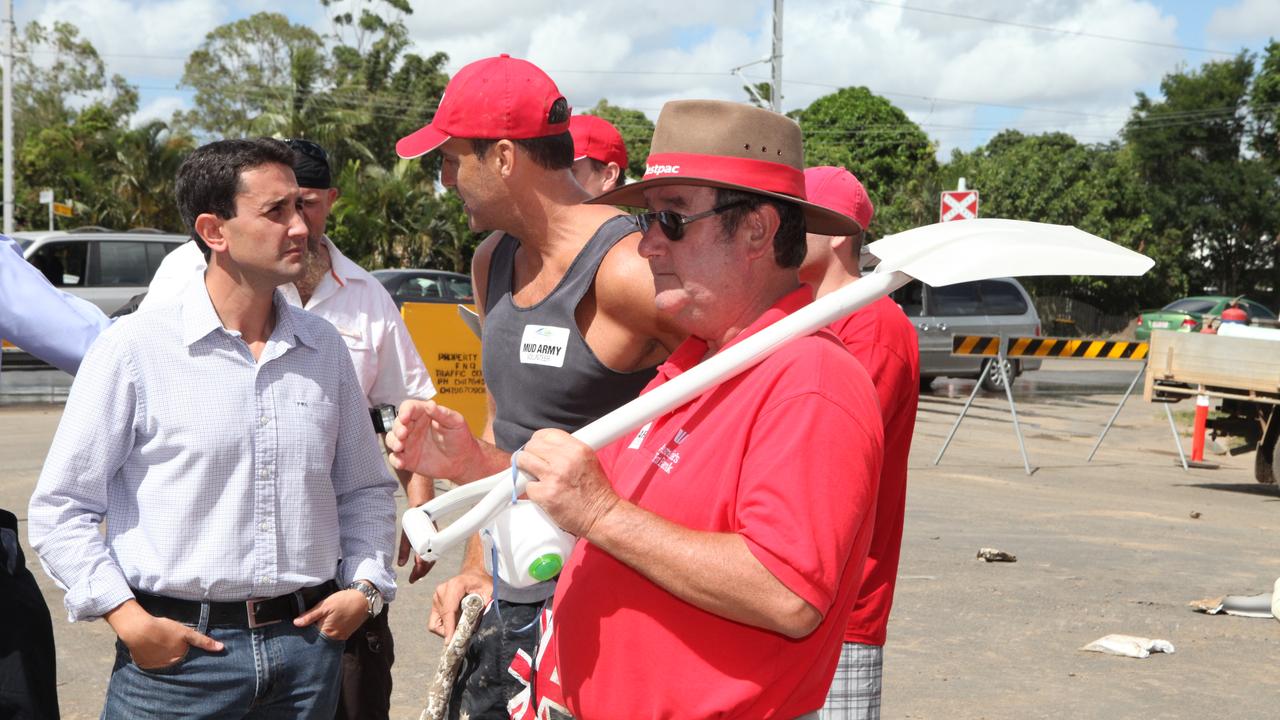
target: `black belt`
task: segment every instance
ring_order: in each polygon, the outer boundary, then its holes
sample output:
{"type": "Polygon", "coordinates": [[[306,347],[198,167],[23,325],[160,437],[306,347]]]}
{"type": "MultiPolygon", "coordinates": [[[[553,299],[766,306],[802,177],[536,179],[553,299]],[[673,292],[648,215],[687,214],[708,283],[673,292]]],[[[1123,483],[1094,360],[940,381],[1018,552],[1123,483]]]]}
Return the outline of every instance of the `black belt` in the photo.
{"type": "Polygon", "coordinates": [[[188,625],[197,625],[201,617],[202,606],[207,605],[209,609],[207,626],[212,627],[229,627],[251,629],[290,620],[305,612],[339,589],[336,582],[331,580],[319,585],[300,589],[295,592],[271,598],[240,601],[210,601],[206,602],[183,600],[156,595],[138,590],[133,590],[136,600],[150,614],[171,619],[188,625]]]}

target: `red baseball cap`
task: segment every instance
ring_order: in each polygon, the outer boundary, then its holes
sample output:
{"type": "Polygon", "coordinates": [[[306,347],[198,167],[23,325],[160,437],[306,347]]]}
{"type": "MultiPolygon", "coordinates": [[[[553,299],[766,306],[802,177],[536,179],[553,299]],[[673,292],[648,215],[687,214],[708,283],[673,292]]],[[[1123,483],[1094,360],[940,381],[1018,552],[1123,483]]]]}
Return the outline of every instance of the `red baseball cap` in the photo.
{"type": "Polygon", "coordinates": [[[841,167],[822,166],[805,169],[804,174],[806,196],[809,202],[822,206],[851,218],[865,231],[874,216],[874,207],[863,185],[852,173],[841,167]]]}
{"type": "Polygon", "coordinates": [[[619,131],[610,123],[602,118],[592,115],[574,115],[570,120],[570,131],[573,136],[575,161],[585,158],[591,158],[606,164],[613,162],[625,173],[628,163],[628,156],[623,139],[619,131]]]}
{"type": "Polygon", "coordinates": [[[397,141],[396,152],[402,158],[416,158],[437,148],[451,137],[474,139],[527,139],[561,134],[569,129],[570,107],[552,79],[533,63],[504,54],[467,64],[451,78],[430,123],[397,141]]]}

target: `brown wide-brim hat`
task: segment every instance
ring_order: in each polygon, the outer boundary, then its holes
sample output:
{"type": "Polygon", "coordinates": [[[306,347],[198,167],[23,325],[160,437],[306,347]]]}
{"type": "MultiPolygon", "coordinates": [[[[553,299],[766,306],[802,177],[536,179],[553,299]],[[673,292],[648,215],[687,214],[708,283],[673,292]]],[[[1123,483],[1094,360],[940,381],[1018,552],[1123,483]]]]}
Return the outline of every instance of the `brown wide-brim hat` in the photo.
{"type": "Polygon", "coordinates": [[[808,232],[836,236],[851,235],[862,229],[852,217],[806,201],[802,135],[799,127],[793,120],[771,111],[740,103],[711,100],[676,100],[664,104],[657,121],[643,179],[603,194],[589,201],[593,203],[647,207],[643,194],[648,188],[671,185],[686,185],[733,189],[754,193],[797,205],[802,210],[808,232]]]}

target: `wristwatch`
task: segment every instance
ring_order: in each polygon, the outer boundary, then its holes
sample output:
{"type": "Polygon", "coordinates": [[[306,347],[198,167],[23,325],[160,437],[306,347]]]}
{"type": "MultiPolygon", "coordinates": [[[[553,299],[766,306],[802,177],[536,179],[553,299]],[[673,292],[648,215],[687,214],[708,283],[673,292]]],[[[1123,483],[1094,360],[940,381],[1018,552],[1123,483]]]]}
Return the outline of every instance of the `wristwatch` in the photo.
{"type": "Polygon", "coordinates": [[[361,579],[353,582],[349,585],[347,589],[354,589],[359,591],[364,595],[368,605],[368,615],[371,619],[377,617],[382,611],[384,604],[383,596],[376,586],[365,580],[361,579]]]}

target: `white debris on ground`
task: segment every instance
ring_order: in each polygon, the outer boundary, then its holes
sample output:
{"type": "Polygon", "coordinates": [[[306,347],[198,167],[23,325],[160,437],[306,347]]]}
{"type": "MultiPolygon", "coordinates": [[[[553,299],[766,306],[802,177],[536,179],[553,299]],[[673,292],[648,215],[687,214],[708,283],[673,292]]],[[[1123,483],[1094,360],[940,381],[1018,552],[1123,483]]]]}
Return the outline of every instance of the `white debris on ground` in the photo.
{"type": "Polygon", "coordinates": [[[1147,658],[1154,652],[1171,654],[1175,652],[1174,646],[1167,640],[1155,639],[1119,634],[1109,634],[1080,648],[1080,650],[1137,658],[1147,658]]]}

